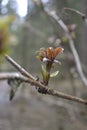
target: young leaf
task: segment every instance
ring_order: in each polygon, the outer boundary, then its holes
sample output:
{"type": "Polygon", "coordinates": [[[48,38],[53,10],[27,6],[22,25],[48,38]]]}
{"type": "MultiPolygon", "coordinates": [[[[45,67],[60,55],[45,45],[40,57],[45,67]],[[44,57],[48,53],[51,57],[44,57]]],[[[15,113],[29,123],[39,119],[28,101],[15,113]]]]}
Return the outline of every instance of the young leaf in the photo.
{"type": "Polygon", "coordinates": [[[52,78],[58,75],[59,71],[57,71],[55,72],[50,74],[51,79],[52,78]]]}

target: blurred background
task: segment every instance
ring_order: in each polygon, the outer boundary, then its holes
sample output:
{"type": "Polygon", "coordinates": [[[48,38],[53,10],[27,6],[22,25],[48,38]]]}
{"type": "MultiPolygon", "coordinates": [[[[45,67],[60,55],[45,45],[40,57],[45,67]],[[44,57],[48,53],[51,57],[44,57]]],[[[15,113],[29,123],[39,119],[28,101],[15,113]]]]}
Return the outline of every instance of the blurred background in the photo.
{"type": "MultiPolygon", "coordinates": [[[[11,66],[4,58],[3,54],[8,53],[13,59],[34,76],[39,76],[41,80],[41,64],[36,57],[36,53],[40,48],[47,47],[51,46],[55,48],[61,45],[64,49],[64,53],[58,57],[62,64],[55,67],[57,69],[60,71],[57,77],[51,80],[49,85],[50,87],[60,91],[66,93],[87,99],[87,88],[83,84],[77,72],[73,56],[68,44],[66,37],[64,35],[64,31],[54,21],[50,19],[42,9],[38,6],[40,1],[39,0],[35,0],[38,4],[37,6],[33,0],[0,0],[0,73],[7,72],[16,72],[16,69],[11,66]]],[[[7,81],[0,81],[0,130],[45,130],[43,129],[50,130],[87,130],[87,111],[86,106],[74,102],[56,98],[48,95],[42,95],[38,93],[33,87],[26,84],[22,84],[16,94],[12,102],[9,101],[10,86],[8,85],[7,81]]],[[[74,24],[74,30],[70,32],[74,41],[76,49],[80,58],[83,71],[86,76],[87,76],[87,34],[87,27],[82,19],[79,15],[74,12],[70,11],[65,11],[64,8],[65,7],[73,8],[82,12],[87,15],[87,0],[42,0],[47,9],[50,11],[53,9],[57,11],[57,13],[69,28],[74,24]]]]}

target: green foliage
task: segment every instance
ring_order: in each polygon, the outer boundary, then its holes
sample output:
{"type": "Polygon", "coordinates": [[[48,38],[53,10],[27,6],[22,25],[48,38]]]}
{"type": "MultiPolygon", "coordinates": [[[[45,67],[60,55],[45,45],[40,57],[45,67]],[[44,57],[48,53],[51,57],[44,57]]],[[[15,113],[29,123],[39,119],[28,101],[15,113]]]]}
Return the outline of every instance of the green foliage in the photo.
{"type": "Polygon", "coordinates": [[[12,37],[13,36],[9,33],[9,31],[10,33],[9,28],[11,24],[11,22],[12,24],[15,19],[15,16],[14,15],[10,15],[7,17],[0,17],[0,62],[2,62],[3,55],[8,53],[10,49],[9,48],[9,44],[12,37]]]}

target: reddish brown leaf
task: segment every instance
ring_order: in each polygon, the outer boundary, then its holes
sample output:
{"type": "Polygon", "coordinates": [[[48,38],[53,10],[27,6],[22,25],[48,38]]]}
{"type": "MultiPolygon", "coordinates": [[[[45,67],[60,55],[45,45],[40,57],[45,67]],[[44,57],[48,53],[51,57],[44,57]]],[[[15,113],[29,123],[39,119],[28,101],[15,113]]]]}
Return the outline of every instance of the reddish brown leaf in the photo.
{"type": "Polygon", "coordinates": [[[54,58],[56,58],[56,56],[60,54],[64,49],[60,47],[58,47],[57,49],[56,47],[54,54],[54,58]]]}
{"type": "Polygon", "coordinates": [[[55,59],[54,58],[54,49],[51,47],[47,48],[47,52],[46,50],[47,54],[47,58],[51,60],[55,59]]]}

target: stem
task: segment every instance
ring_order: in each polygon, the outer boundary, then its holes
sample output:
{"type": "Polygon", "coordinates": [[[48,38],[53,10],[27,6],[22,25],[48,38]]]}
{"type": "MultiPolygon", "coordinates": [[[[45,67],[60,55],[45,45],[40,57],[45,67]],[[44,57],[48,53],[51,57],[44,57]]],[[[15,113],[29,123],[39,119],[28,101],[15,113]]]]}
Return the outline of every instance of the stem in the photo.
{"type": "Polygon", "coordinates": [[[52,62],[49,62],[49,60],[46,64],[46,68],[47,78],[44,85],[47,86],[49,82],[50,78],[50,73],[52,66],[52,62]]]}
{"type": "Polygon", "coordinates": [[[36,79],[23,68],[13,60],[10,56],[6,55],[5,56],[6,60],[16,68],[20,73],[26,77],[30,78],[31,79],[35,80],[36,79]]]}

